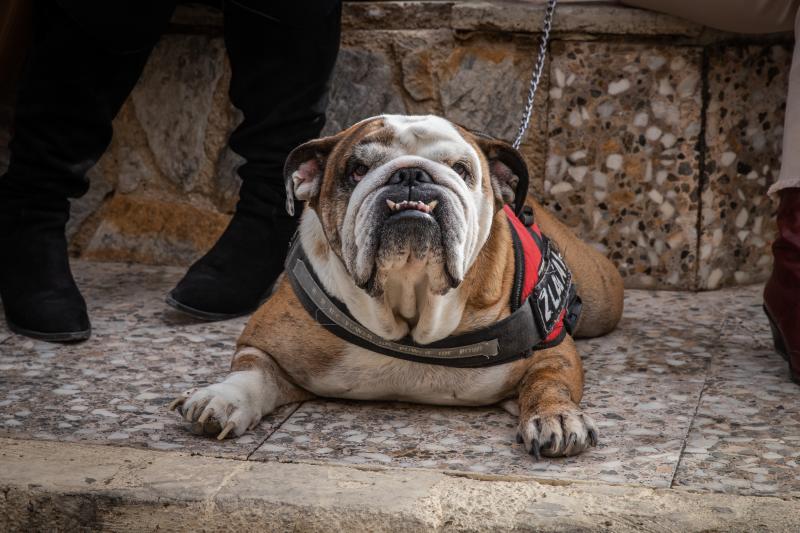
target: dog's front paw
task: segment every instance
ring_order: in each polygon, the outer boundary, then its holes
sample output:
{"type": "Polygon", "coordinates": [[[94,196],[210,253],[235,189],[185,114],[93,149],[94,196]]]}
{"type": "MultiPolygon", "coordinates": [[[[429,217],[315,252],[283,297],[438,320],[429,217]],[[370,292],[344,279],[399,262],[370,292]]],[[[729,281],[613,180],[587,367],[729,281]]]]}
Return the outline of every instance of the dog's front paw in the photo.
{"type": "Polygon", "coordinates": [[[598,434],[596,426],[593,420],[574,405],[566,405],[562,407],[550,408],[545,412],[537,412],[523,413],[520,417],[517,436],[517,442],[524,444],[526,451],[538,459],[543,455],[549,457],[570,456],[578,454],[593,446],[597,446],[598,434]]]}
{"type": "Polygon", "coordinates": [[[255,407],[242,387],[237,384],[226,381],[199,389],[195,388],[187,390],[169,405],[170,410],[178,409],[184,420],[190,424],[191,431],[196,434],[215,436],[221,441],[230,434],[239,436],[259,423],[262,415],[255,407]]]}

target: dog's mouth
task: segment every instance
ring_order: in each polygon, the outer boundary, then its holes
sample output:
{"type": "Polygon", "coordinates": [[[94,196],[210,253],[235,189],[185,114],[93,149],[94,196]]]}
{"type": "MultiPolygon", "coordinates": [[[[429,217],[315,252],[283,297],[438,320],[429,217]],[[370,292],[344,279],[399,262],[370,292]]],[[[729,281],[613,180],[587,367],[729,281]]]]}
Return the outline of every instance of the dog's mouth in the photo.
{"type": "Polygon", "coordinates": [[[438,204],[438,200],[432,200],[426,203],[420,200],[406,200],[398,202],[395,202],[387,198],[386,200],[386,204],[389,210],[389,216],[391,217],[403,213],[412,212],[408,214],[417,213],[427,215],[431,215],[438,204]]]}
{"type": "Polygon", "coordinates": [[[361,204],[354,221],[352,238],[353,260],[348,266],[357,285],[373,296],[381,295],[384,283],[395,272],[401,272],[401,276],[410,275],[406,269],[411,268],[415,273],[423,272],[431,284],[431,290],[440,295],[458,285],[462,276],[455,266],[461,254],[461,245],[465,222],[464,217],[455,207],[460,204],[457,195],[445,187],[432,184],[422,184],[411,187],[392,185],[374,191],[377,197],[361,204]]]}

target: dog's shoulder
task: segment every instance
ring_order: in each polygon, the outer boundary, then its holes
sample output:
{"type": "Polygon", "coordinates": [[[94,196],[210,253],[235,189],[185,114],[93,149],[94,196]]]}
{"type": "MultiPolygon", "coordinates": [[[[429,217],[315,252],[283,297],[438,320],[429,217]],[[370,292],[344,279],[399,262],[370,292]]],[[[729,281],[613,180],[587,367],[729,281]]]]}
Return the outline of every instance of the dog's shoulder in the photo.
{"type": "Polygon", "coordinates": [[[237,342],[237,347],[251,346],[270,354],[287,372],[291,368],[304,368],[306,373],[313,374],[322,373],[335,366],[348,344],[328,331],[308,314],[298,299],[285,273],[278,279],[273,293],[251,317],[237,342]]]}

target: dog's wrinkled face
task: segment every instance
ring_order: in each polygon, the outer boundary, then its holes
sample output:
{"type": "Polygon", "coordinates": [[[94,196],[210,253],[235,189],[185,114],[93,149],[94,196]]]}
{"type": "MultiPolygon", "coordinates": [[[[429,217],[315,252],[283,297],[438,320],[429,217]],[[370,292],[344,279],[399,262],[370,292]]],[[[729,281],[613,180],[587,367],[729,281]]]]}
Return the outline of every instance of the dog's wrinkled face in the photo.
{"type": "Polygon", "coordinates": [[[304,144],[290,154],[286,167],[288,206],[292,205],[291,196],[307,201],[320,218],[328,240],[357,285],[375,296],[382,294],[385,282],[393,275],[425,279],[428,290],[441,295],[460,284],[488,237],[494,215],[503,204],[512,200],[519,174],[526,172],[520,155],[505,143],[471,133],[439,117],[390,115],[367,119],[336,135],[304,144]]]}

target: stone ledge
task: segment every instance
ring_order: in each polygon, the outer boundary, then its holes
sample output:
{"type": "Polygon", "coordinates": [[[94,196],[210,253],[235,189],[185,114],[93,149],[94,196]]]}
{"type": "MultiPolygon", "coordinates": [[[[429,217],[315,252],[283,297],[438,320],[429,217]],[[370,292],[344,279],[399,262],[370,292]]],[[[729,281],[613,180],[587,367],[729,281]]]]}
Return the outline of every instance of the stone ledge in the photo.
{"type": "Polygon", "coordinates": [[[85,528],[116,531],[160,529],[350,531],[519,530],[584,531],[705,531],[709,530],[746,531],[756,528],[773,531],[796,531],[800,524],[797,499],[692,493],[671,489],[659,490],[591,483],[564,483],[477,476],[459,476],[433,472],[277,463],[260,463],[121,448],[41,441],[0,439],[0,488],[5,496],[0,501],[0,521],[7,530],[55,530],[85,528]]]}
{"type": "MultiPolygon", "coordinates": [[[[704,31],[703,26],[674,17],[653,12],[617,5],[613,3],[583,2],[571,2],[559,4],[553,22],[554,35],[565,34],[593,34],[697,37],[704,31]]],[[[453,5],[451,26],[457,30],[485,30],[530,33],[539,33],[542,27],[545,8],[543,3],[522,2],[518,3],[496,2],[458,2],[453,5]]]]}
{"type": "MultiPolygon", "coordinates": [[[[346,1],[343,10],[343,29],[348,30],[450,29],[466,31],[484,30],[526,33],[538,33],[542,26],[545,4],[540,1],[471,1],[402,0],[398,1],[346,1]]],[[[619,5],[613,2],[582,1],[562,2],[558,6],[553,28],[554,34],[599,34],[654,35],[696,37],[704,31],[703,26],[670,16],[619,5]]],[[[221,12],[203,6],[180,6],[172,22],[176,27],[222,27],[221,12]]]]}
{"type": "MultiPolygon", "coordinates": [[[[543,0],[528,1],[520,0],[383,0],[371,1],[345,0],[342,17],[343,31],[412,30],[435,30],[448,29],[461,32],[483,31],[536,34],[541,30],[545,8],[543,0]]],[[[678,37],[683,44],[706,43],[735,39],[747,40],[753,37],[712,30],[701,25],[676,17],[622,5],[615,2],[586,0],[561,0],[553,24],[553,37],[563,39],[583,39],[597,36],[678,37]]],[[[172,21],[171,33],[220,33],[224,19],[220,11],[203,5],[183,5],[178,7],[172,21]]],[[[780,38],[791,38],[790,34],[775,34],[780,38]]]]}

